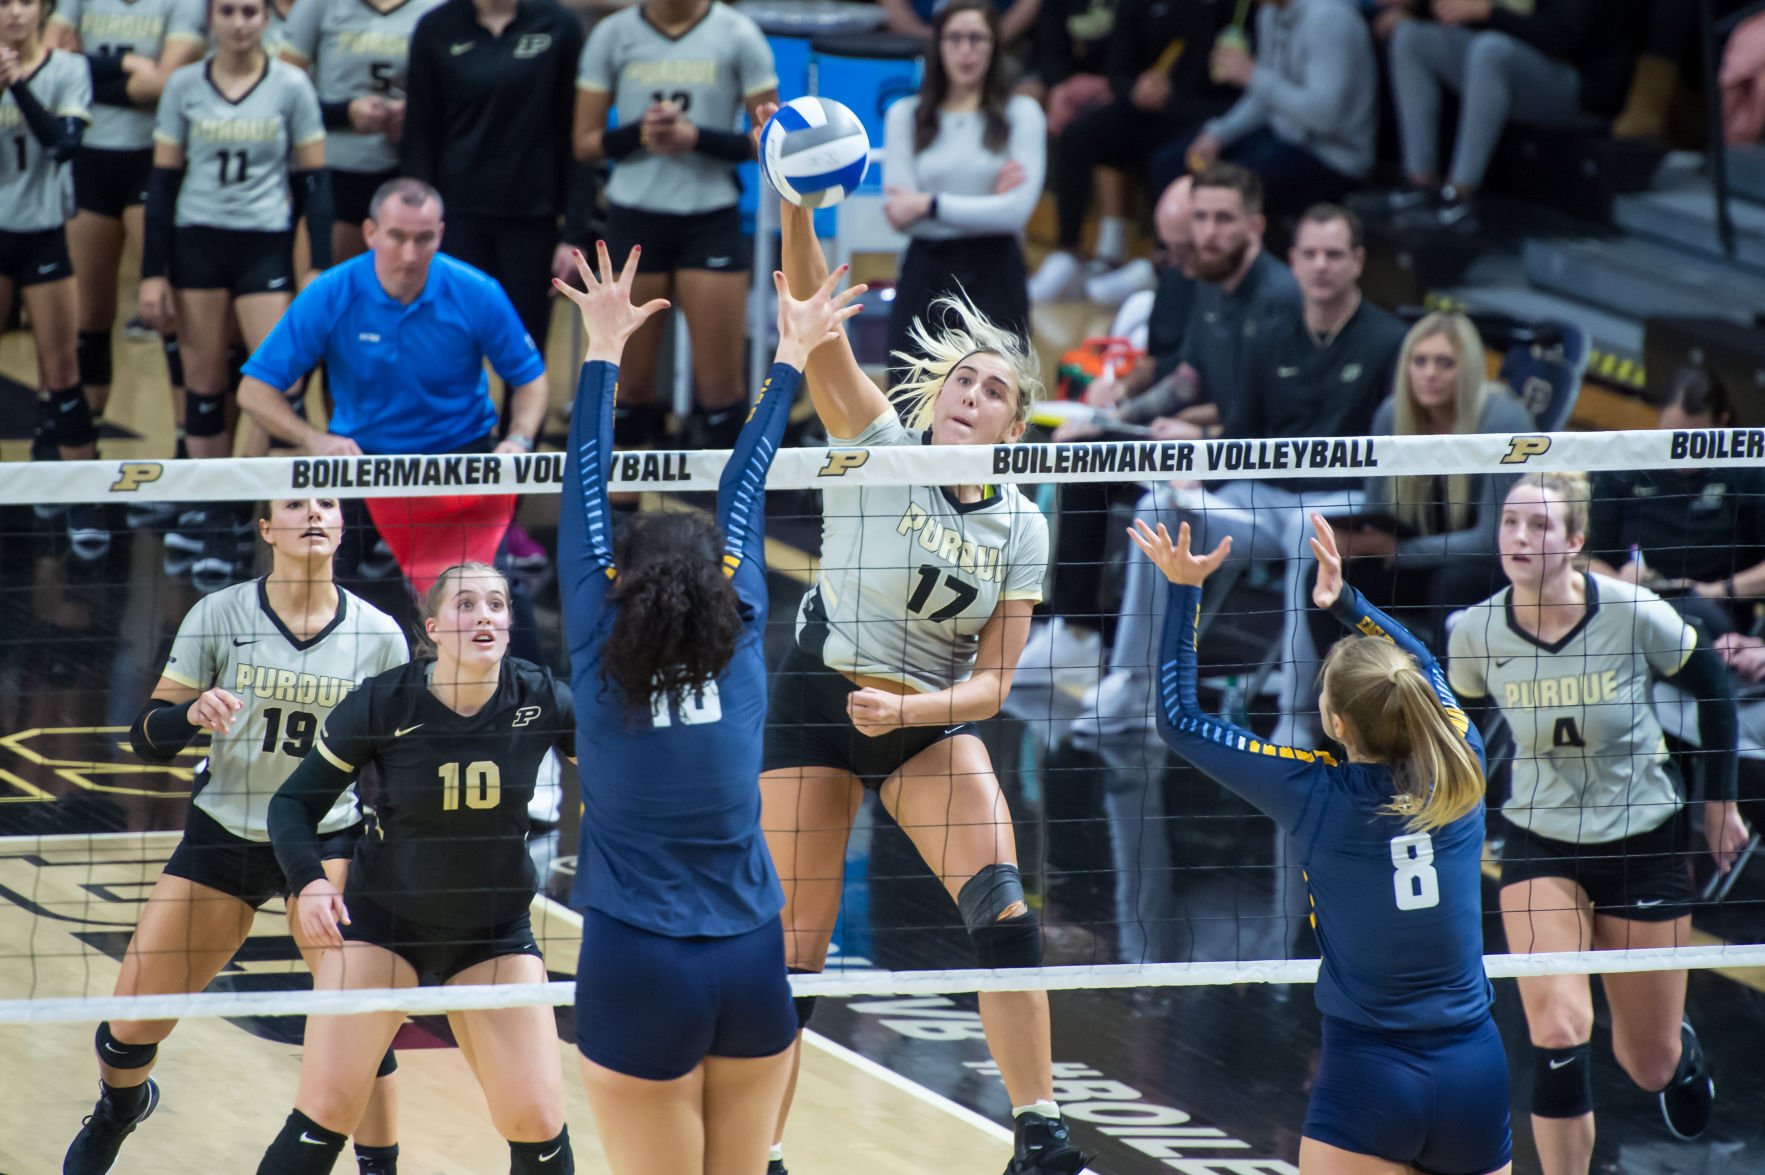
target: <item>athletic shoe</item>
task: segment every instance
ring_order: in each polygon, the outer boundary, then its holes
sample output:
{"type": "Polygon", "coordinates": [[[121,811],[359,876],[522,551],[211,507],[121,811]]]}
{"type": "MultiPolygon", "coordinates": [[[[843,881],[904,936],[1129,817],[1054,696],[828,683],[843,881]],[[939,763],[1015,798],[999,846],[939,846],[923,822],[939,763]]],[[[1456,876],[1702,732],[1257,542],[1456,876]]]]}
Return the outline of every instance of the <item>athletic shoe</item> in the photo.
{"type": "Polygon", "coordinates": [[[96,504],[77,504],[67,510],[67,529],[72,553],[78,558],[88,560],[98,560],[110,549],[111,534],[103,506],[96,504]]]}
{"type": "Polygon", "coordinates": [[[1673,1080],[1659,1095],[1663,1117],[1670,1134],[1682,1141],[1694,1140],[1704,1133],[1711,1118],[1715,1096],[1715,1087],[1696,1033],[1687,1020],[1682,1025],[1682,1058],[1673,1080]]]}
{"type": "Polygon", "coordinates": [[[788,1172],[784,1165],[782,1159],[773,1159],[769,1161],[766,1175],[788,1175],[788,1172]]]}
{"type": "Polygon", "coordinates": [[[1003,1175],[1077,1175],[1086,1165],[1086,1157],[1069,1143],[1067,1127],[1059,1118],[1048,1119],[1030,1110],[1015,1117],[1015,1154],[1003,1175]]]}
{"type": "Polygon", "coordinates": [[[1082,295],[1085,276],[1084,267],[1078,258],[1069,252],[1057,251],[1048,255],[1028,281],[1029,299],[1033,302],[1072,301],[1082,295]]]}
{"type": "Polygon", "coordinates": [[[124,1139],[155,1111],[160,1099],[158,1085],[149,1077],[145,1105],[136,1117],[124,1121],[115,1116],[111,1100],[101,1095],[92,1113],[83,1120],[82,1129],[70,1146],[64,1159],[63,1175],[105,1175],[112,1170],[124,1139]]]}
{"type": "Polygon", "coordinates": [[[1084,284],[1085,297],[1092,302],[1111,307],[1118,307],[1135,293],[1155,290],[1157,286],[1157,271],[1152,262],[1140,257],[1108,272],[1088,279],[1084,284]]]}
{"type": "Polygon", "coordinates": [[[176,503],[161,500],[131,502],[126,506],[125,517],[126,525],[131,529],[155,529],[175,522],[180,511],[176,503]]]}
{"type": "Polygon", "coordinates": [[[139,342],[153,340],[158,337],[156,332],[151,328],[137,315],[128,320],[122,329],[125,340],[132,342],[139,342]]]}
{"type": "Polygon", "coordinates": [[[220,522],[212,508],[205,504],[192,504],[181,509],[172,527],[165,536],[165,546],[169,550],[193,557],[203,553],[208,535],[220,522]]]}

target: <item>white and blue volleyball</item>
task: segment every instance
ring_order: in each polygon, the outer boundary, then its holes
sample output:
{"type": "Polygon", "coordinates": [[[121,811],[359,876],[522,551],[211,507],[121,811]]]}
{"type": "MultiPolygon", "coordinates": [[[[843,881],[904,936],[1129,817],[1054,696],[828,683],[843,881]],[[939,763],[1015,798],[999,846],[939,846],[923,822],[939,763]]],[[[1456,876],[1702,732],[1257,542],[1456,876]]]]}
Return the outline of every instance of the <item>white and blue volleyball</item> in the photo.
{"type": "Polygon", "coordinates": [[[807,208],[830,207],[844,199],[860,186],[869,164],[870,142],[861,121],[848,107],[832,99],[804,96],[782,104],[763,127],[760,139],[759,165],[767,179],[783,199],[807,208]]]}

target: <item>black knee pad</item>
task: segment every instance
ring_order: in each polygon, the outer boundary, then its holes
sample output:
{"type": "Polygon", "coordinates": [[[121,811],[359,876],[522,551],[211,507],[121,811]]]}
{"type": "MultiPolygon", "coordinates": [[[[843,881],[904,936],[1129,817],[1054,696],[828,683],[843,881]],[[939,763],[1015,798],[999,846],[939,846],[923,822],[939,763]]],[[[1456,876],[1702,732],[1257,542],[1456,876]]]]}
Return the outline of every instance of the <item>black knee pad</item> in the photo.
{"type": "Polygon", "coordinates": [[[181,358],[181,352],[177,334],[168,334],[161,337],[162,348],[167,366],[169,385],[175,389],[182,389],[185,381],[181,358]]]}
{"type": "Polygon", "coordinates": [[[1593,1097],[1591,1075],[1590,1046],[1584,1043],[1564,1049],[1533,1048],[1534,1078],[1531,1113],[1542,1118],[1574,1118],[1593,1112],[1593,1097]]]}
{"type": "Polygon", "coordinates": [[[95,1035],[95,1048],[99,1057],[104,1064],[115,1069],[132,1070],[146,1067],[154,1062],[157,1052],[157,1043],[135,1045],[118,1041],[112,1034],[108,1022],[101,1022],[95,1035]]]}
{"type": "MultiPolygon", "coordinates": [[[[794,996],[793,1001],[799,1021],[799,1030],[806,1029],[814,1013],[819,996],[794,996]]],[[[787,970],[791,975],[810,974],[818,974],[819,972],[808,969],[788,966],[787,970]]]]}
{"type": "Polygon", "coordinates": [[[357,1166],[357,1175],[396,1175],[399,1147],[396,1143],[383,1147],[365,1146],[356,1142],[354,1149],[357,1166]]]}
{"type": "Polygon", "coordinates": [[[111,334],[107,331],[80,331],[77,338],[77,359],[82,385],[108,387],[113,381],[113,355],[111,334]]]}
{"type": "Polygon", "coordinates": [[[573,1155],[568,1137],[568,1131],[566,1126],[554,1139],[539,1143],[510,1142],[511,1160],[510,1175],[574,1175],[573,1155]]]}
{"type": "Polygon", "coordinates": [[[226,393],[205,394],[191,389],[185,389],[185,432],[187,437],[212,437],[225,435],[226,430],[226,393]]]}
{"type": "Polygon", "coordinates": [[[398,1063],[395,1049],[389,1045],[376,1072],[376,1078],[383,1078],[391,1075],[397,1071],[398,1063]]]}
{"type": "Polygon", "coordinates": [[[290,1114],[257,1168],[258,1175],[320,1175],[331,1172],[348,1136],[324,1128],[296,1108],[290,1114]]]}
{"type": "Polygon", "coordinates": [[[1003,969],[1040,967],[1043,962],[1042,938],[1038,918],[1034,912],[1027,912],[997,921],[986,927],[972,928],[969,932],[980,968],[1003,969]]]}
{"type": "Polygon", "coordinates": [[[75,385],[69,388],[51,390],[50,397],[54,408],[55,438],[59,446],[74,447],[95,443],[98,438],[98,430],[82,386],[75,385]]]}

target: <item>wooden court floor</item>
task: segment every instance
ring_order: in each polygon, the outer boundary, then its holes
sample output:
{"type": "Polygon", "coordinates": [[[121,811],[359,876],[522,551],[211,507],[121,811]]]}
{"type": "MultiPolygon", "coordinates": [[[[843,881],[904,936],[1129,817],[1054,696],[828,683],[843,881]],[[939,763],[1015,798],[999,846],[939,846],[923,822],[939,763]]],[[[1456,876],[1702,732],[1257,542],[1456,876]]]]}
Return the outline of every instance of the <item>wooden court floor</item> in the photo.
{"type": "MultiPolygon", "coordinates": [[[[176,833],[0,838],[0,999],[110,994],[118,969],[117,958],[176,833]]],[[[127,1142],[117,1171],[135,1175],[183,1175],[251,1171],[290,1109],[298,1077],[300,1049],[257,1036],[266,1026],[200,1018],[182,1023],[162,1048],[155,1074],[165,1097],[157,1113],[127,1142]]],[[[906,1154],[938,1154],[945,1170],[990,1172],[1009,1156],[1006,1131],[811,1033],[787,1146],[794,1172],[894,1175],[906,1154]]],[[[60,1170],[61,1157],[97,1093],[91,1023],[32,1026],[0,1023],[0,1175],[46,1175],[60,1170]]],[[[478,1087],[457,1048],[421,1046],[422,1024],[407,1028],[400,1050],[401,1171],[408,1175],[490,1175],[507,1170],[508,1149],[492,1128],[478,1087]]],[[[278,903],[262,910],[240,961],[216,982],[231,986],[305,985],[278,903]]],[[[571,1046],[560,1042],[570,1128],[579,1172],[606,1172],[571,1046]]],[[[534,928],[555,977],[572,974],[581,938],[574,914],[542,898],[533,909],[534,928]]],[[[353,1170],[348,1148],[337,1169],[353,1170]]]]}

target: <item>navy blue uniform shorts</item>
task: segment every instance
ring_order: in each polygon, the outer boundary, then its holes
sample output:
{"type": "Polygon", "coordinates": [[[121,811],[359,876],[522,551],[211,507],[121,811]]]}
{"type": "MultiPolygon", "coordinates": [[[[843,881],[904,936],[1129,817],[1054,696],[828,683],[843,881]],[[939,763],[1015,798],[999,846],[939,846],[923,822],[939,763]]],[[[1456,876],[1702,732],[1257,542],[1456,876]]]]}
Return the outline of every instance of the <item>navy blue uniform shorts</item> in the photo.
{"type": "Polygon", "coordinates": [[[1508,1066],[1499,1033],[1491,1017],[1461,1028],[1415,1031],[1383,1031],[1324,1016],[1322,1056],[1303,1131],[1306,1137],[1352,1152],[1410,1164],[1430,1175],[1485,1175],[1509,1163],[1511,1154],[1508,1066]]]}
{"type": "Polygon", "coordinates": [[[651,1080],[673,1080],[691,1072],[707,1057],[755,1058],[775,1055],[792,1045],[799,1027],[786,972],[781,920],[776,917],[755,930],[734,936],[677,938],[641,929],[590,909],[583,914],[582,943],[577,975],[575,1021],[579,1049],[588,1060],[624,1075],[651,1080]]]}

